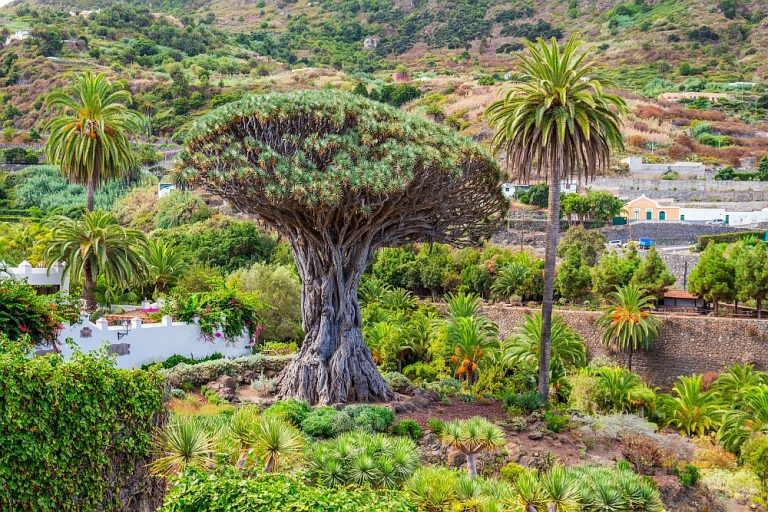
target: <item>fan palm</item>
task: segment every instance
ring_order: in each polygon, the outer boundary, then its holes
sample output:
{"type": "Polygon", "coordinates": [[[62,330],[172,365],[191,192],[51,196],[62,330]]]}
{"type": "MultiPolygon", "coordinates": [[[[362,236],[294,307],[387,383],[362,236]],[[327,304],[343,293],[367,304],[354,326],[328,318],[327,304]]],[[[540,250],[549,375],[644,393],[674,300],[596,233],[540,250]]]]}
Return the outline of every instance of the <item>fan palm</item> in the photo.
{"type": "Polygon", "coordinates": [[[604,92],[604,84],[590,77],[596,70],[594,62],[586,60],[590,51],[578,54],[582,43],[572,36],[561,50],[553,37],[549,44],[540,38],[537,43],[526,42],[528,56],[519,55],[519,70],[523,79],[504,98],[491,104],[486,111],[486,119],[497,129],[492,143],[496,150],[505,152],[507,161],[521,180],[528,181],[532,177],[543,179],[549,184],[548,223],[545,256],[545,278],[542,310],[543,324],[541,346],[539,393],[544,400],[548,399],[551,321],[552,315],[556,256],[559,232],[561,179],[586,179],[609,167],[611,148],[623,148],[620,117],[626,110],[626,104],[620,97],[604,92]]]}
{"type": "Polygon", "coordinates": [[[127,134],[141,131],[143,119],[138,112],[128,109],[127,105],[131,99],[130,93],[112,85],[104,74],[95,75],[87,71],[65,90],[53,92],[47,98],[48,107],[60,110],[57,116],[52,117],[46,127],[51,131],[45,147],[49,161],[59,166],[62,173],[72,182],[87,186],[87,210],[93,211],[95,189],[101,184],[125,174],[135,164],[127,134]]]}
{"type": "Polygon", "coordinates": [[[82,280],[82,296],[87,310],[96,309],[96,276],[103,276],[107,282],[118,286],[125,287],[146,275],[146,263],[144,259],[146,239],[143,233],[137,230],[121,227],[111,213],[97,210],[85,214],[79,220],[61,216],[54,216],[49,222],[51,233],[50,241],[44,253],[44,258],[50,266],[60,262],[66,264],[64,271],[73,282],[82,280]]]}
{"type": "Polygon", "coordinates": [[[654,308],[652,301],[655,298],[632,284],[621,288],[610,294],[610,298],[613,303],[597,321],[597,325],[603,330],[603,343],[622,351],[628,351],[628,369],[632,369],[632,356],[634,351],[640,349],[646,350],[650,348],[658,336],[662,321],[651,313],[654,308]]]}
{"type": "Polygon", "coordinates": [[[168,244],[162,241],[150,239],[147,244],[146,251],[144,255],[150,280],[156,294],[162,294],[166,293],[169,287],[174,284],[181,274],[187,268],[187,264],[180,250],[172,244],[168,244]]]}
{"type": "MultiPolygon", "coordinates": [[[[502,361],[509,366],[524,365],[531,368],[536,368],[539,363],[539,356],[541,347],[542,327],[542,316],[539,312],[526,316],[517,334],[513,337],[504,341],[502,345],[502,361]]],[[[552,360],[551,373],[559,373],[568,368],[581,367],[586,364],[586,348],[580,337],[566,324],[560,315],[554,315],[552,319],[551,338],[551,354],[552,360]]]]}
{"type": "Polygon", "coordinates": [[[488,451],[506,444],[506,438],[502,429],[482,417],[474,417],[466,420],[457,420],[446,422],[440,433],[440,441],[445,446],[459,451],[467,456],[467,468],[469,476],[473,478],[477,476],[477,454],[484,451],[488,451]]]}
{"type": "Polygon", "coordinates": [[[174,418],[157,434],[154,444],[158,456],[149,464],[150,473],[159,476],[168,476],[182,472],[189,467],[207,468],[212,465],[212,457],[214,449],[214,436],[204,424],[193,417],[174,418]]]}
{"type": "Polygon", "coordinates": [[[74,183],[85,185],[87,192],[87,211],[93,211],[93,197],[99,185],[128,172],[135,163],[128,134],[141,131],[144,120],[138,112],[131,110],[126,106],[131,100],[131,93],[112,85],[105,75],[85,72],[69,88],[51,93],[46,100],[49,106],[60,111],[48,123],[47,127],[51,132],[45,147],[49,161],[59,166],[61,173],[74,183]]]}

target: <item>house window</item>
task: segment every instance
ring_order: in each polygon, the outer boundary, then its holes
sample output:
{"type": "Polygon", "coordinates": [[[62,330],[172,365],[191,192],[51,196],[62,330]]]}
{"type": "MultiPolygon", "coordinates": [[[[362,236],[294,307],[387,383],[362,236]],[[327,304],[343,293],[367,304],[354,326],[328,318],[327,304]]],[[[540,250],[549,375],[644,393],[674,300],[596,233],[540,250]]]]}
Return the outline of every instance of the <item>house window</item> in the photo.
{"type": "Polygon", "coordinates": [[[659,211],[658,215],[660,221],[666,220],[666,212],[664,211],[659,211]]]}
{"type": "Polygon", "coordinates": [[[638,208],[634,208],[634,218],[635,220],[639,220],[640,218],[640,209],[638,208]]]}
{"type": "Polygon", "coordinates": [[[653,210],[652,208],[647,208],[646,211],[646,220],[652,220],[653,210]]]}

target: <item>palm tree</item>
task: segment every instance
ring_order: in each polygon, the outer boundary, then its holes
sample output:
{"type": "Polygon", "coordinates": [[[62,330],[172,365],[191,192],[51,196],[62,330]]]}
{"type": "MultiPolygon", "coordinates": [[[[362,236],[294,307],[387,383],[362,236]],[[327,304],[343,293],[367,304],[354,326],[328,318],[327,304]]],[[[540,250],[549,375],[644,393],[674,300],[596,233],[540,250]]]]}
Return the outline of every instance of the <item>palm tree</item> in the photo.
{"type": "Polygon", "coordinates": [[[53,92],[47,98],[48,107],[59,109],[59,113],[50,120],[46,126],[51,131],[45,147],[49,161],[58,165],[63,175],[67,176],[71,182],[87,186],[87,209],[92,212],[94,205],[94,192],[99,185],[124,174],[135,164],[127,134],[141,131],[144,120],[139,113],[127,108],[126,104],[130,102],[131,96],[128,91],[115,88],[103,74],[95,75],[87,71],[65,90],[53,92]]]}
{"type": "Polygon", "coordinates": [[[520,295],[518,291],[530,269],[527,265],[519,262],[513,262],[503,267],[494,281],[491,287],[491,291],[494,297],[505,300],[509,300],[516,295],[520,295]]]}
{"type": "Polygon", "coordinates": [[[700,436],[716,428],[719,418],[718,405],[715,394],[710,391],[704,391],[702,387],[702,375],[698,374],[687,377],[681,376],[673,387],[674,398],[665,404],[665,414],[670,424],[686,435],[691,436],[695,434],[700,436]]]}
{"type": "Polygon", "coordinates": [[[608,295],[613,303],[597,321],[597,325],[603,330],[603,343],[622,351],[628,351],[628,369],[632,369],[632,356],[634,351],[640,349],[646,350],[650,348],[658,336],[661,325],[660,319],[652,314],[654,297],[633,285],[627,285],[608,295]]]}
{"type": "Polygon", "coordinates": [[[482,417],[475,417],[465,420],[457,420],[446,422],[440,434],[440,440],[443,445],[457,450],[466,455],[468,473],[471,478],[477,477],[477,454],[484,451],[488,451],[506,444],[506,438],[502,429],[482,417]]]}
{"type": "MultiPolygon", "coordinates": [[[[509,366],[523,365],[534,370],[539,364],[539,358],[541,346],[542,326],[542,316],[539,312],[526,316],[517,334],[510,339],[505,340],[502,344],[502,361],[509,366]]],[[[554,315],[552,319],[551,338],[551,354],[552,362],[549,375],[563,375],[566,369],[582,367],[586,364],[586,348],[580,337],[566,324],[560,315],[554,315]]]]}
{"type": "Polygon", "coordinates": [[[156,294],[163,294],[167,292],[169,286],[173,284],[188,266],[182,254],[175,245],[166,243],[162,241],[150,239],[147,244],[147,249],[144,257],[146,261],[150,280],[156,294]]]}
{"type": "Polygon", "coordinates": [[[549,183],[548,222],[545,257],[545,279],[542,309],[543,324],[541,346],[539,393],[544,400],[548,399],[551,324],[560,210],[560,183],[562,179],[587,179],[609,166],[611,148],[623,148],[620,115],[626,111],[626,103],[618,96],[604,92],[604,84],[590,77],[596,69],[594,62],[585,60],[589,51],[578,55],[578,51],[582,43],[572,36],[564,48],[560,49],[554,37],[549,44],[540,38],[537,44],[526,42],[529,56],[518,55],[522,82],[514,87],[504,98],[491,104],[486,111],[486,117],[497,130],[492,143],[496,150],[505,152],[508,165],[512,167],[521,180],[528,181],[532,176],[542,179],[549,183]]]}
{"type": "Polygon", "coordinates": [[[109,284],[126,287],[146,275],[146,262],[144,258],[146,243],[145,235],[141,231],[122,227],[111,213],[99,210],[84,214],[79,220],[61,216],[54,216],[49,222],[51,233],[50,241],[43,255],[50,267],[57,263],[65,263],[64,273],[69,275],[71,282],[82,280],[82,297],[88,310],[94,310],[97,305],[95,294],[97,276],[103,276],[109,284]]]}
{"type": "Polygon", "coordinates": [[[448,342],[453,349],[451,359],[458,379],[465,379],[469,387],[475,383],[479,374],[479,365],[483,358],[498,347],[498,327],[491,321],[484,317],[466,316],[449,319],[446,330],[448,342]]]}
{"type": "Polygon", "coordinates": [[[768,385],[760,385],[752,388],[745,393],[739,408],[730,409],[725,412],[722,419],[722,423],[718,432],[718,440],[729,452],[738,453],[744,444],[751,436],[768,431],[768,385]]]}

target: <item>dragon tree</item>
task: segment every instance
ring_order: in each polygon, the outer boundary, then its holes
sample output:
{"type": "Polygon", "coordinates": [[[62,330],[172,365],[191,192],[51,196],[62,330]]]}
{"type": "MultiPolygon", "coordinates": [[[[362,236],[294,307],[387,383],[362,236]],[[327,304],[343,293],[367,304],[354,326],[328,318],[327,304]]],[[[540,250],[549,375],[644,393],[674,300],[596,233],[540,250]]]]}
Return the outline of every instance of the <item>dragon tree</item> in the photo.
{"type": "Polygon", "coordinates": [[[501,192],[502,172],[492,156],[477,144],[435,123],[359,96],[332,91],[304,91],[285,94],[252,95],[219,108],[193,124],[177,170],[178,179],[221,196],[240,211],[258,217],[288,240],[303,284],[302,311],[305,336],[299,355],[288,365],[278,380],[278,393],[281,398],[293,397],[320,404],[385,400],[393,397],[363,340],[358,295],[359,281],[377,248],[416,242],[444,242],[459,246],[476,244],[490,236],[501,222],[507,203],[501,192]]]}

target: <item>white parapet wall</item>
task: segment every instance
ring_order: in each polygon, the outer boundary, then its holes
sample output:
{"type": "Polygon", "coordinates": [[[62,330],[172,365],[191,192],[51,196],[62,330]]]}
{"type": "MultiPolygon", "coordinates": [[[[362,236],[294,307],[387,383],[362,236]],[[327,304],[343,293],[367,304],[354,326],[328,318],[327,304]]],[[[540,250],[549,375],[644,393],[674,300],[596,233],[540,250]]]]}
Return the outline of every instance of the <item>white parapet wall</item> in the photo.
{"type": "MultiPolygon", "coordinates": [[[[193,358],[201,358],[218,352],[227,357],[237,357],[250,354],[251,350],[247,345],[247,335],[232,343],[227,343],[222,340],[209,341],[204,339],[197,324],[172,322],[170,316],[165,316],[160,323],[151,323],[145,324],[138,318],[129,321],[128,325],[112,326],[103,318],[91,323],[87,317],[82,317],[79,324],[66,325],[59,333],[60,349],[65,360],[72,356],[73,348],[65,342],[70,338],[82,352],[92,351],[105,345],[109,346],[109,352],[117,355],[117,367],[127,369],[136,368],[142,365],[162,361],[175,354],[182,355],[193,358]]],[[[41,348],[37,353],[44,353],[51,348],[41,348]]]]}
{"type": "Polygon", "coordinates": [[[64,274],[64,265],[60,264],[54,264],[50,269],[33,267],[29,262],[23,261],[16,267],[7,267],[0,261],[0,279],[4,279],[2,273],[6,273],[17,280],[26,280],[28,285],[35,286],[55,286],[66,292],[69,288],[69,279],[68,275],[64,274]]]}

